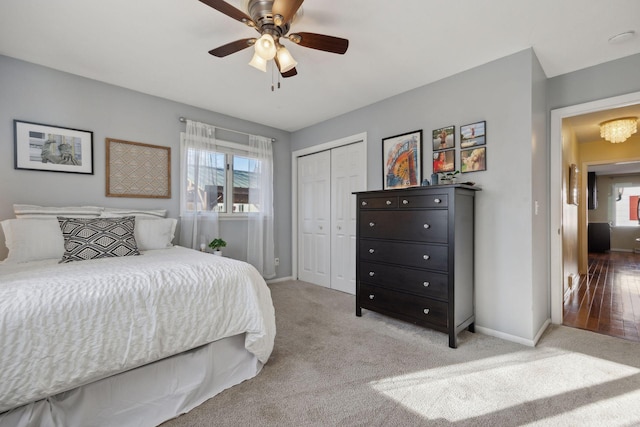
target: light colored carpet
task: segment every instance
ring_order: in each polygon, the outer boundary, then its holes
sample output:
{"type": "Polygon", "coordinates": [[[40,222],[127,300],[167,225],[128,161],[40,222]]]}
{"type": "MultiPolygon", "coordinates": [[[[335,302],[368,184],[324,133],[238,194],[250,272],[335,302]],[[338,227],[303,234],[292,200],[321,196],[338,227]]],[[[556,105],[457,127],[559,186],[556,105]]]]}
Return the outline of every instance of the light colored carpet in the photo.
{"type": "Polygon", "coordinates": [[[449,349],[446,335],[363,310],[363,318],[355,317],[355,297],[296,280],[270,285],[276,311],[277,333],[274,351],[268,363],[258,376],[223,392],[188,413],[166,423],[162,427],[207,426],[470,426],[625,426],[640,425],[640,344],[563,326],[552,326],[547,330],[537,347],[532,348],[477,333],[461,332],[458,349],[449,349]]]}

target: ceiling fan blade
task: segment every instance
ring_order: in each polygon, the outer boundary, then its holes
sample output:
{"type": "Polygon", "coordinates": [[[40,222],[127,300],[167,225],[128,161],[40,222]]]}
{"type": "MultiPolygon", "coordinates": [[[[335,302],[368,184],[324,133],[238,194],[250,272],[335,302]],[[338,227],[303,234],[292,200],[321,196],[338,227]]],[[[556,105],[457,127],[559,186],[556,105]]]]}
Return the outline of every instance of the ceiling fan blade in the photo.
{"type": "Polygon", "coordinates": [[[232,6],[226,2],[222,0],[199,0],[203,3],[234,19],[244,23],[252,27],[256,26],[250,17],[240,10],[232,6]]]}
{"type": "Polygon", "coordinates": [[[344,54],[347,50],[350,42],[346,39],[314,33],[301,32],[289,35],[288,38],[293,42],[302,46],[319,50],[340,54],[344,54]]]}
{"type": "Polygon", "coordinates": [[[293,76],[297,75],[297,71],[296,68],[292,68],[292,69],[286,72],[282,73],[281,74],[283,78],[293,77],[293,76]]]}
{"type": "Polygon", "coordinates": [[[222,58],[251,46],[255,43],[256,39],[254,38],[248,38],[246,39],[241,39],[224,45],[211,50],[209,52],[211,55],[222,58]]]}
{"type": "MultiPolygon", "coordinates": [[[[282,16],[282,23],[290,22],[302,4],[304,0],[274,0],[272,8],[272,14],[274,15],[274,19],[278,15],[282,16]]],[[[277,25],[282,25],[280,24],[276,22],[277,25]]]]}

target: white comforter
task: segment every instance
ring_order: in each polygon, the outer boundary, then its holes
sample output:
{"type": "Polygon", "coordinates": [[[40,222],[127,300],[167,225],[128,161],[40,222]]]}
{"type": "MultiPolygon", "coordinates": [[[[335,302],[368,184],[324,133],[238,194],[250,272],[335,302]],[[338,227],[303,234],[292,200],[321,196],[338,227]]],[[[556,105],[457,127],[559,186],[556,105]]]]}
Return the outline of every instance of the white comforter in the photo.
{"type": "Polygon", "coordinates": [[[0,412],[223,338],[246,332],[245,347],[264,364],[272,352],[275,335],[275,317],[269,289],[256,269],[246,263],[178,247],[144,252],[141,256],[113,258],[58,264],[54,261],[24,264],[20,266],[0,266],[0,412]]]}

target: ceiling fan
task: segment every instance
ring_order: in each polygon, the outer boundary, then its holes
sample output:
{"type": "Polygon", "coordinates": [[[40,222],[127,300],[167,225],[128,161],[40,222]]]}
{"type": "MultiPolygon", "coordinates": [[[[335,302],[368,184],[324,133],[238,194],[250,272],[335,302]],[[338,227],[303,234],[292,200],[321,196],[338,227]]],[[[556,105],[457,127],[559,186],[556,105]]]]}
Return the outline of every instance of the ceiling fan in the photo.
{"type": "Polygon", "coordinates": [[[281,44],[281,39],[286,39],[301,46],[333,53],[344,54],[348,48],[349,40],[321,34],[302,32],[288,34],[290,27],[304,0],[243,0],[247,13],[240,10],[222,0],[199,0],[203,3],[232,18],[237,20],[254,29],[261,35],[257,38],[247,38],[234,41],[216,48],[209,51],[211,55],[218,57],[224,57],[254,45],[255,52],[249,64],[265,73],[267,61],[273,59],[282,77],[291,77],[297,75],[296,67],[297,63],[293,58],[285,46],[281,44]]]}

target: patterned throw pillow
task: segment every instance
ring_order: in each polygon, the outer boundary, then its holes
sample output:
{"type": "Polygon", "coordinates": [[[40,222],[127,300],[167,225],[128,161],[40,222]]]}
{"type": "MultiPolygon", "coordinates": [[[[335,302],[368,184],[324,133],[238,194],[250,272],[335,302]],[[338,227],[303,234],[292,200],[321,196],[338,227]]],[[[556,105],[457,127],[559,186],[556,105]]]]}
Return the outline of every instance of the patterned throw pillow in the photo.
{"type": "Polygon", "coordinates": [[[65,252],[60,263],[110,257],[116,257],[140,255],[134,235],[135,216],[115,218],[75,218],[57,217],[63,235],[65,252]]]}

